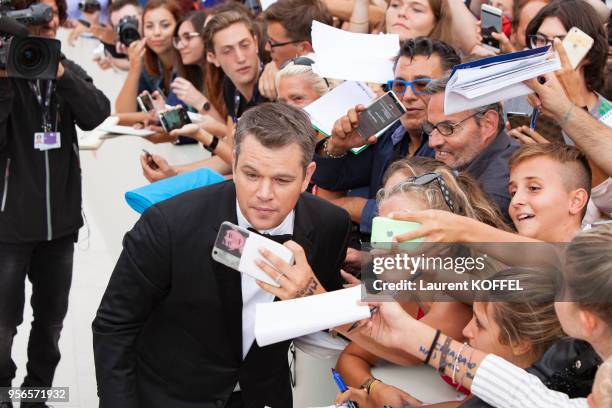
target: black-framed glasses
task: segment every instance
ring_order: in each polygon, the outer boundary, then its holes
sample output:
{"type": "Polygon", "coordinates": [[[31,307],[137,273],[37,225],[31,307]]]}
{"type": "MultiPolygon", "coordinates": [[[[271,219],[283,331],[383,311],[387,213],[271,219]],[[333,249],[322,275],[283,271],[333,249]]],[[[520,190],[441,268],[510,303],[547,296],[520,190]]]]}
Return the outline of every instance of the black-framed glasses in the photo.
{"type": "Polygon", "coordinates": [[[435,125],[427,121],[422,126],[423,130],[426,134],[431,135],[434,130],[437,130],[441,135],[446,136],[451,136],[454,132],[454,130],[458,127],[464,122],[483,112],[477,112],[469,116],[458,122],[453,123],[446,121],[441,122],[435,125]]]}
{"type": "Polygon", "coordinates": [[[542,34],[533,34],[527,36],[528,44],[531,49],[543,47],[548,45],[552,45],[555,38],[559,38],[562,42],[566,35],[559,36],[555,36],[550,38],[542,34]]]}
{"type": "MultiPolygon", "coordinates": [[[[311,67],[314,63],[315,65],[315,61],[308,57],[304,56],[300,56],[286,61],[280,66],[279,70],[281,70],[288,66],[290,64],[296,65],[299,66],[304,66],[311,67]]],[[[330,85],[327,79],[323,77],[321,77],[325,82],[329,89],[330,85]]]]}
{"type": "Polygon", "coordinates": [[[183,35],[173,37],[172,43],[175,49],[176,48],[180,48],[180,46],[186,46],[192,39],[200,36],[200,33],[196,32],[190,32],[186,33],[181,34],[183,35]]]}
{"type": "Polygon", "coordinates": [[[298,43],[307,40],[295,40],[283,42],[276,42],[270,39],[267,39],[266,43],[268,44],[270,48],[280,47],[281,46],[298,43]]]}
{"type": "Polygon", "coordinates": [[[430,172],[419,176],[414,177],[410,177],[406,179],[405,183],[409,183],[421,186],[424,186],[433,182],[436,181],[442,195],[451,212],[455,213],[454,204],[449,191],[442,176],[438,173],[434,172],[430,172]]]}
{"type": "Polygon", "coordinates": [[[426,91],[426,86],[433,80],[430,78],[420,78],[413,81],[408,81],[400,79],[391,80],[387,82],[387,89],[393,91],[398,98],[403,97],[405,93],[407,88],[410,87],[414,95],[430,94],[431,93],[426,91]]]}

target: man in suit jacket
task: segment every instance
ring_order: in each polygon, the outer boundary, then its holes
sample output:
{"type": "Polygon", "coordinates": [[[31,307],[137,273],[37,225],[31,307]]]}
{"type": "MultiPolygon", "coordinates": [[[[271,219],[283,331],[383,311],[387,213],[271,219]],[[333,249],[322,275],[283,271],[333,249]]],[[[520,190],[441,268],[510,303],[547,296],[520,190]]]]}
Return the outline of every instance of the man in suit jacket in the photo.
{"type": "Polygon", "coordinates": [[[94,348],[100,407],[117,408],[147,407],[197,408],[228,407],[292,407],[292,401],[287,354],[289,341],[259,348],[254,339],[254,312],[256,303],[274,301],[274,296],[260,288],[254,279],[222,265],[210,257],[221,222],[228,221],[266,234],[292,234],[292,240],[286,244],[295,254],[296,264],[278,273],[277,280],[282,280],[284,298],[303,296],[341,288],[340,266],[344,258],[349,230],[349,217],[345,211],[304,192],[315,168],[312,158],[315,140],[309,120],[303,112],[283,104],[266,103],[250,110],[243,115],[236,130],[233,166],[234,180],[191,191],[150,207],[124,239],[124,248],[113,273],[93,324],[94,348]]]}

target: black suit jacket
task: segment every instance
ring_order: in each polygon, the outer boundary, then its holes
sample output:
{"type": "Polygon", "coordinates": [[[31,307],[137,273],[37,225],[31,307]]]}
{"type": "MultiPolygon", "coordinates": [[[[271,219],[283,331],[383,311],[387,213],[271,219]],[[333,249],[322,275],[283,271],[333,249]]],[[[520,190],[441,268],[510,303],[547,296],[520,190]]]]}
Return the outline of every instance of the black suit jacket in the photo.
{"type": "MultiPolygon", "coordinates": [[[[292,401],[287,354],[289,341],[260,348],[255,343],[243,361],[242,356],[242,298],[240,273],[212,260],[211,253],[221,221],[237,223],[235,185],[231,182],[225,182],[185,193],[151,207],[125,237],[123,251],[114,270],[93,324],[94,350],[100,407],[111,408],[154,407],[191,408],[224,407],[238,381],[247,407],[292,407],[292,401]]],[[[349,217],[345,211],[309,194],[302,194],[296,206],[293,240],[303,247],[312,268],[322,285],[328,290],[340,289],[342,284],[339,268],[345,256],[349,227],[349,217]]]]}

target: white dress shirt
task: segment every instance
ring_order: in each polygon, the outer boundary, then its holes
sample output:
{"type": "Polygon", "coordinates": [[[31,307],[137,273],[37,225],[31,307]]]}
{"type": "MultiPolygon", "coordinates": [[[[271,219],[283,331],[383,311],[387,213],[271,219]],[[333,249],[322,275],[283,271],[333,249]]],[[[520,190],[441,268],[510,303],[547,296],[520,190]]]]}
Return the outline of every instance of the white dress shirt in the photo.
{"type": "Polygon", "coordinates": [[[471,392],[492,406],[499,408],[521,408],[525,407],[536,408],[588,408],[587,400],[583,398],[577,398],[571,399],[567,394],[548,389],[539,378],[495,355],[489,353],[479,366],[471,387],[471,392]]]}

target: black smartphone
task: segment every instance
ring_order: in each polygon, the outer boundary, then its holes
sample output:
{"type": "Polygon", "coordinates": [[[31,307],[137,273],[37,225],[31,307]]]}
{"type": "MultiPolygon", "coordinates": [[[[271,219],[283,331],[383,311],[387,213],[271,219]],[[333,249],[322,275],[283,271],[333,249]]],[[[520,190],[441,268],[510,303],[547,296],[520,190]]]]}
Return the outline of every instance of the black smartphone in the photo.
{"type": "Polygon", "coordinates": [[[142,149],[142,150],[145,155],[145,159],[150,167],[155,170],[159,169],[159,167],[155,162],[152,157],[151,153],[144,149],[142,149]]]}
{"type": "Polygon", "coordinates": [[[360,114],[357,132],[365,139],[375,135],[396,121],[407,111],[394,93],[390,91],[386,93],[371,104],[360,114]]]}
{"type": "Polygon", "coordinates": [[[500,33],[502,30],[502,11],[499,9],[486,4],[482,4],[481,9],[481,28],[482,44],[496,51],[499,51],[500,47],[499,41],[493,38],[491,34],[493,32],[500,33]]]}
{"type": "Polygon", "coordinates": [[[150,94],[146,93],[143,94],[137,97],[137,102],[140,108],[143,112],[149,112],[154,109],[153,99],[152,98],[150,94]]]}
{"type": "Polygon", "coordinates": [[[512,130],[521,126],[529,126],[531,118],[528,114],[520,112],[507,112],[506,116],[512,130]]]}
{"type": "Polygon", "coordinates": [[[187,124],[192,123],[185,108],[181,106],[159,113],[160,121],[165,132],[168,133],[173,130],[178,129],[182,127],[187,124]]]}

